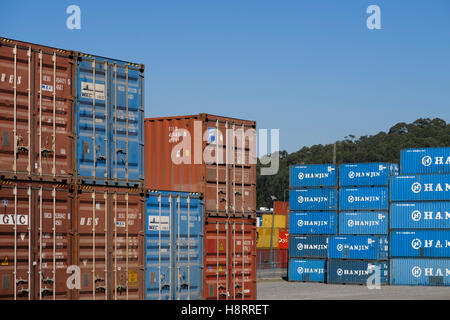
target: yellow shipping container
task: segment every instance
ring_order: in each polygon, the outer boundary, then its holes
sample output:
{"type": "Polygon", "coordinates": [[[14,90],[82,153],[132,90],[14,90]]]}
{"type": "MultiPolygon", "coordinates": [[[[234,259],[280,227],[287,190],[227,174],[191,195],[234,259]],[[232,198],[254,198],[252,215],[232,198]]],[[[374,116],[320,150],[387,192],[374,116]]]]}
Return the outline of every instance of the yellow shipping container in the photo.
{"type": "MultiPolygon", "coordinates": [[[[286,228],[286,215],[274,215],[274,227],[283,229],[286,228]]],[[[271,227],[272,225],[272,214],[263,214],[262,217],[262,227],[271,227]]]]}
{"type": "MultiPolygon", "coordinates": [[[[270,248],[271,232],[271,227],[258,227],[257,230],[258,237],[257,240],[257,248],[270,248]]],[[[272,248],[278,248],[279,234],[279,232],[280,228],[276,228],[274,227],[273,231],[272,244],[272,248]]]]}

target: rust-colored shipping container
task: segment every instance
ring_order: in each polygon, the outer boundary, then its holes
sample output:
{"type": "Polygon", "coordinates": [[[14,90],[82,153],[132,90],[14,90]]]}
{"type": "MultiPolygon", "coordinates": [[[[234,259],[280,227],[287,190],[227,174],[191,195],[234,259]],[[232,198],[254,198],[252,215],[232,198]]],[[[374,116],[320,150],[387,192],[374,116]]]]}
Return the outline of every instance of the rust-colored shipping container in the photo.
{"type": "Polygon", "coordinates": [[[173,117],[151,118],[145,119],[145,176],[146,188],[152,190],[171,190],[200,193],[204,194],[205,210],[209,216],[245,217],[253,217],[256,211],[256,122],[206,114],[173,117]]]}
{"type": "Polygon", "coordinates": [[[0,38],[0,172],[1,176],[12,179],[69,182],[74,171],[73,154],[74,150],[73,119],[73,61],[72,52],[8,39],[0,38]]]}
{"type": "Polygon", "coordinates": [[[58,185],[53,183],[21,182],[3,180],[1,184],[0,195],[1,204],[0,215],[0,299],[46,300],[51,299],[72,299],[72,293],[66,286],[67,275],[66,270],[72,263],[72,229],[73,194],[67,185],[58,185]]]}
{"type": "Polygon", "coordinates": [[[208,300],[255,300],[257,296],[256,287],[256,228],[254,219],[213,217],[209,217],[205,219],[204,234],[204,298],[208,300]]]}
{"type": "Polygon", "coordinates": [[[289,202],[277,201],[275,201],[274,204],[274,214],[277,215],[289,215],[289,202]]]}
{"type": "Polygon", "coordinates": [[[81,288],[77,292],[76,299],[121,300],[138,300],[144,298],[144,247],[143,218],[145,200],[144,195],[135,189],[95,186],[82,186],[77,192],[75,199],[75,221],[76,235],[74,243],[74,260],[80,268],[81,276],[81,288]]]}

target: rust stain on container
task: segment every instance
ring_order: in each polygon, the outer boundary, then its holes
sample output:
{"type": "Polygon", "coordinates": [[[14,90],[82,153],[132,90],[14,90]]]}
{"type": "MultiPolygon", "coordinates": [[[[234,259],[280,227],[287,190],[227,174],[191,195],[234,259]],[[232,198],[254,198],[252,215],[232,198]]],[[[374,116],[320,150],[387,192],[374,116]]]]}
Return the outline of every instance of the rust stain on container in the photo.
{"type": "Polygon", "coordinates": [[[42,180],[68,182],[73,172],[73,63],[72,52],[8,39],[0,38],[0,158],[2,175],[8,178],[14,178],[27,180],[37,178],[42,180]]]}
{"type": "Polygon", "coordinates": [[[205,201],[205,210],[208,215],[238,217],[253,215],[256,209],[256,122],[206,114],[199,114],[175,117],[151,118],[145,119],[145,172],[146,188],[152,190],[174,190],[188,192],[203,193],[205,201]]]}
{"type": "Polygon", "coordinates": [[[144,251],[143,220],[144,200],[142,195],[133,191],[128,192],[126,188],[92,186],[84,186],[77,192],[76,201],[76,238],[74,250],[76,256],[74,259],[81,268],[81,287],[77,299],[116,300],[138,300],[144,298],[144,278],[143,257],[144,251]]]}
{"type": "Polygon", "coordinates": [[[257,296],[256,291],[256,228],[254,219],[209,217],[206,221],[204,229],[204,298],[208,300],[255,300],[257,296]]]}
{"type": "Polygon", "coordinates": [[[71,225],[73,200],[68,186],[46,183],[1,181],[0,194],[1,204],[0,211],[0,257],[2,261],[0,268],[0,299],[35,300],[72,299],[72,291],[67,288],[66,281],[68,277],[66,270],[72,263],[71,248],[72,242],[71,225]]]}

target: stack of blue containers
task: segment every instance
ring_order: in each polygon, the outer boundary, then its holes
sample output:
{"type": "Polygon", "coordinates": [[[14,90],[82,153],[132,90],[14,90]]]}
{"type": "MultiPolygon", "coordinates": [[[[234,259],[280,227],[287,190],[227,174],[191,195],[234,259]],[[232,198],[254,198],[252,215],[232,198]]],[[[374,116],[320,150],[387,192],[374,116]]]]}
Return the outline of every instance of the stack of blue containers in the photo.
{"type": "Polygon", "coordinates": [[[326,278],[328,246],[328,237],[337,233],[338,218],[337,213],[337,174],[335,165],[322,164],[318,165],[298,165],[290,167],[290,192],[289,203],[290,209],[289,232],[289,248],[288,281],[302,281],[325,282],[326,278]]]}
{"type": "Polygon", "coordinates": [[[357,164],[342,164],[339,168],[339,235],[331,236],[329,240],[327,282],[336,283],[365,284],[372,273],[380,278],[372,280],[374,283],[389,284],[389,247],[388,243],[389,203],[389,194],[388,190],[389,176],[398,174],[398,165],[386,163],[359,163],[357,164]]]}
{"type": "Polygon", "coordinates": [[[390,251],[391,285],[411,285],[446,286],[450,285],[450,148],[441,148],[404,149],[401,153],[401,175],[391,178],[390,185],[391,190],[390,251]]]}

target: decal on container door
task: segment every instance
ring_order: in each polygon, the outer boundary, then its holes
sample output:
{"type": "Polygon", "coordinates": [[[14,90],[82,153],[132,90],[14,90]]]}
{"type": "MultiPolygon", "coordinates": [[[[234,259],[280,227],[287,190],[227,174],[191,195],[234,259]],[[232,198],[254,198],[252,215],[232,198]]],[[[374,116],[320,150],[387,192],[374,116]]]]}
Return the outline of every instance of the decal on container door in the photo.
{"type": "MultiPolygon", "coordinates": [[[[94,84],[92,83],[86,82],[82,81],[84,82],[81,82],[81,96],[84,98],[92,99],[93,98],[94,84]]],[[[96,83],[95,86],[95,99],[98,100],[105,100],[105,85],[96,83]]]]}
{"type": "Polygon", "coordinates": [[[170,217],[168,216],[148,216],[148,230],[151,231],[169,231],[170,225],[170,217]]]}

